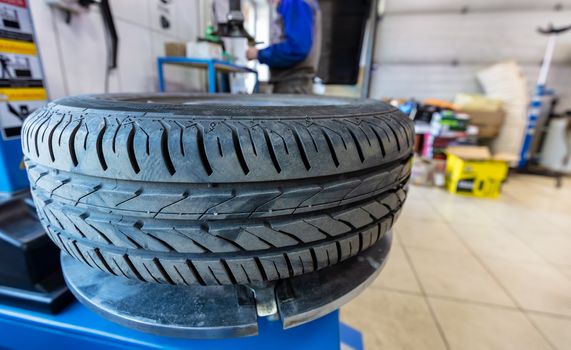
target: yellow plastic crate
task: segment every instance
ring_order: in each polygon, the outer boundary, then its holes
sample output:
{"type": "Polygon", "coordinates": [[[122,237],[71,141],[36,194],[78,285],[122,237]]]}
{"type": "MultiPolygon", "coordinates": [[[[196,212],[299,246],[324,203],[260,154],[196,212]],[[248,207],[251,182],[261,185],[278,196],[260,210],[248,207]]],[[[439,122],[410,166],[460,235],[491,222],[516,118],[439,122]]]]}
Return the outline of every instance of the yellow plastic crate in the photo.
{"type": "Polygon", "coordinates": [[[493,198],[498,197],[501,191],[501,186],[507,175],[509,170],[508,163],[503,160],[469,160],[461,158],[456,155],[447,153],[446,176],[446,186],[449,192],[459,194],[481,197],[493,198]]]}

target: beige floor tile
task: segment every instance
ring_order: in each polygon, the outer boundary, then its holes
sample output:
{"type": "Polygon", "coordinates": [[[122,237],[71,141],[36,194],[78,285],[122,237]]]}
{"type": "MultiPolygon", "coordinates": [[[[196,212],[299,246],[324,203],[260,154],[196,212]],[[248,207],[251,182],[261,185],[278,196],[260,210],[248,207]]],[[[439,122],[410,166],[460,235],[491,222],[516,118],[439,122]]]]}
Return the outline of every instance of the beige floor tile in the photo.
{"type": "Polygon", "coordinates": [[[387,263],[376,280],[372,283],[371,287],[384,288],[388,288],[396,290],[405,291],[416,293],[421,293],[421,291],[409,263],[406,258],[401,246],[397,245],[393,245],[387,263]]]}
{"type": "Polygon", "coordinates": [[[430,302],[451,349],[469,350],[474,349],[497,349],[506,350],[510,349],[519,350],[531,349],[535,350],[551,348],[548,343],[534,327],[522,312],[505,308],[494,307],[430,298],[430,302]]]}
{"type": "Polygon", "coordinates": [[[515,231],[524,229],[531,230],[544,230],[551,225],[549,223],[543,220],[538,220],[539,215],[538,214],[537,208],[522,207],[511,205],[509,210],[505,210],[506,213],[502,215],[496,213],[498,222],[503,226],[511,229],[515,231]]]}
{"type": "Polygon", "coordinates": [[[538,327],[554,346],[561,350],[567,349],[571,349],[571,319],[553,317],[544,315],[530,314],[530,316],[538,327]]]}
{"type": "Polygon", "coordinates": [[[540,182],[538,177],[529,177],[514,180],[510,185],[506,187],[506,193],[515,200],[527,206],[532,207],[540,208],[554,212],[568,213],[565,209],[571,207],[571,186],[566,182],[562,188],[555,188],[553,179],[549,182],[540,182]]]}
{"type": "Polygon", "coordinates": [[[554,267],[548,264],[514,263],[496,259],[488,259],[483,261],[518,303],[523,308],[528,310],[539,311],[571,316],[571,281],[554,267]]]}
{"type": "MultiPolygon", "coordinates": [[[[432,203],[436,203],[449,201],[453,201],[457,200],[457,197],[451,194],[444,189],[442,188],[430,187],[426,187],[428,188],[424,188],[424,192],[422,192],[424,198],[432,203]]],[[[461,196],[459,200],[462,200],[461,196]]]]}
{"type": "Polygon", "coordinates": [[[446,223],[442,221],[430,221],[417,220],[413,221],[403,221],[398,224],[399,239],[402,244],[408,247],[420,248],[440,251],[469,254],[469,252],[458,237],[446,223]]]}
{"type": "Polygon", "coordinates": [[[443,296],[460,299],[502,305],[511,306],[515,305],[494,279],[478,261],[473,256],[464,254],[449,253],[411,248],[406,249],[410,255],[414,269],[416,270],[422,285],[428,295],[443,296]]]}
{"type": "MultiPolygon", "coordinates": [[[[523,241],[532,249],[542,256],[546,260],[555,264],[562,264],[571,265],[571,232],[565,232],[555,229],[548,229],[536,230],[524,228],[512,229],[511,232],[523,241]]],[[[571,228],[571,217],[570,219],[569,226],[571,228]]]]}
{"type": "Polygon", "coordinates": [[[442,220],[441,216],[437,213],[432,205],[428,202],[424,200],[415,200],[411,201],[407,200],[404,206],[403,211],[399,219],[404,221],[415,220],[442,220]]]}
{"type": "Polygon", "coordinates": [[[433,203],[436,209],[445,220],[449,222],[455,222],[465,224],[492,225],[496,225],[497,221],[480,208],[477,201],[483,201],[486,199],[469,198],[470,202],[469,203],[456,201],[452,202],[447,202],[433,203]]]}
{"type": "Polygon", "coordinates": [[[571,280],[571,265],[555,265],[555,266],[557,269],[571,280]]]}
{"type": "Polygon", "coordinates": [[[499,259],[517,262],[545,262],[541,257],[518,238],[511,234],[508,229],[501,227],[470,225],[456,223],[452,223],[453,230],[464,240],[477,255],[483,258],[491,257],[499,259]]]}
{"type": "Polygon", "coordinates": [[[392,228],[392,244],[395,245],[401,245],[400,232],[400,221],[401,223],[400,217],[399,219],[394,225],[392,228]]]}
{"type": "Polygon", "coordinates": [[[426,200],[424,194],[426,192],[424,187],[411,185],[409,191],[407,195],[407,200],[426,200]]]}
{"type": "Polygon", "coordinates": [[[432,318],[425,300],[423,297],[407,294],[370,288],[357,298],[341,309],[341,320],[363,332],[366,350],[409,349],[428,349],[433,350],[446,349],[432,318]]]}

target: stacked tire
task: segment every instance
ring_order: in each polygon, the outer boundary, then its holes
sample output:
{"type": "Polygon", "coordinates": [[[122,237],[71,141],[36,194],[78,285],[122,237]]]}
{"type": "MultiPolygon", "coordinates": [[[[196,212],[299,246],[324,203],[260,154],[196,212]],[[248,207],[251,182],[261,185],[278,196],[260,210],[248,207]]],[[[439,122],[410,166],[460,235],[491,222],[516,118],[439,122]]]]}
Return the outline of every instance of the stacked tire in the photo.
{"type": "Polygon", "coordinates": [[[22,131],[22,144],[33,196],[40,219],[52,240],[66,253],[92,267],[117,275],[149,282],[194,285],[250,284],[287,278],[326,268],[357,255],[382,238],[395,222],[405,201],[410,173],[414,131],[412,122],[396,109],[379,101],[292,96],[170,95],[90,95],[61,99],[34,113],[25,121],[22,131]]]}

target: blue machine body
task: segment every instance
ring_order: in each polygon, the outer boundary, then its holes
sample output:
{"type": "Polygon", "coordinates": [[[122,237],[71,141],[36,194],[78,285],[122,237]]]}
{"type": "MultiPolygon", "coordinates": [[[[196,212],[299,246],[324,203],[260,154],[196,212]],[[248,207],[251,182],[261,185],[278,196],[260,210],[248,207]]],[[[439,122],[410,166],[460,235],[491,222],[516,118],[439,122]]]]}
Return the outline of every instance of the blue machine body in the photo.
{"type": "Polygon", "coordinates": [[[11,193],[20,191],[29,188],[29,183],[23,162],[23,155],[21,147],[21,139],[17,138],[6,140],[0,137],[0,193],[11,193]]]}
{"type": "Polygon", "coordinates": [[[157,336],[122,327],[103,318],[89,310],[78,302],[74,302],[58,315],[50,315],[8,306],[0,305],[0,348],[19,349],[40,349],[44,348],[63,349],[161,349],[215,350],[224,349],[240,350],[263,349],[295,349],[304,350],[339,349],[342,341],[345,348],[358,350],[363,348],[361,334],[357,331],[339,322],[339,312],[335,311],[314,321],[284,331],[280,321],[270,321],[266,319],[259,319],[259,336],[228,339],[206,340],[194,340],[157,336]]]}

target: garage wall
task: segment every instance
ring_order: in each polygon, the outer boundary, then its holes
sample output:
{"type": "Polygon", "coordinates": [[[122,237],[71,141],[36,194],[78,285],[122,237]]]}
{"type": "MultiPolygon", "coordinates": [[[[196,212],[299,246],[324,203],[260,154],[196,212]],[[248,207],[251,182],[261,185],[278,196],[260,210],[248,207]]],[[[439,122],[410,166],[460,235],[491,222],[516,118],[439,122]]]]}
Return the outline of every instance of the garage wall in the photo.
{"type": "MultiPolygon", "coordinates": [[[[205,24],[201,18],[202,0],[173,0],[164,3],[160,0],[111,0],[111,4],[119,39],[118,69],[111,74],[109,82],[110,92],[149,92],[157,90],[156,57],[164,55],[164,43],[170,41],[182,41],[195,40],[205,24]],[[161,15],[168,19],[171,27],[164,29],[160,24],[161,15]]],[[[49,97],[53,99],[69,95],[88,93],[99,93],[104,91],[106,55],[103,23],[98,8],[94,5],[88,12],[73,16],[69,24],[65,23],[63,12],[48,6],[45,0],[28,0],[31,8],[36,35],[47,83],[49,97]]],[[[185,68],[169,67],[166,72],[167,87],[168,91],[195,90],[202,87],[202,74],[185,68]]]]}
{"type": "MultiPolygon", "coordinates": [[[[386,0],[384,4],[384,15],[379,25],[374,57],[375,67],[372,77],[371,97],[416,97],[420,99],[430,97],[452,99],[457,92],[480,92],[476,77],[476,71],[501,60],[514,59],[523,67],[531,93],[536,80],[547,39],[536,33],[536,28],[551,23],[555,25],[571,25],[571,0],[558,1],[506,0],[501,1],[485,0],[475,2],[466,0],[429,0],[423,1],[405,0],[386,0]]],[[[555,55],[553,69],[550,75],[549,83],[562,98],[560,109],[571,108],[571,33],[560,36],[555,55]]]]}

